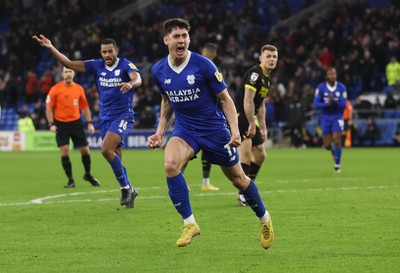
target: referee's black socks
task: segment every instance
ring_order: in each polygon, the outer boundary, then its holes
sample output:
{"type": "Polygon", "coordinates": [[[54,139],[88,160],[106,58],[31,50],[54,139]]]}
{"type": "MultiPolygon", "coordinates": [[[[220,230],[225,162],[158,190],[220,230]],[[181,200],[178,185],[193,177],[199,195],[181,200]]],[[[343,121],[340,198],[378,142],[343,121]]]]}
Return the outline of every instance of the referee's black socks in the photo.
{"type": "Polygon", "coordinates": [[[71,162],[69,158],[69,156],[61,156],[61,160],[63,168],[65,172],[65,173],[70,181],[73,180],[72,173],[72,167],[71,162]]]}
{"type": "Polygon", "coordinates": [[[85,155],[82,155],[82,162],[84,166],[85,172],[85,174],[90,176],[91,164],[91,159],[89,154],[85,155]]]}

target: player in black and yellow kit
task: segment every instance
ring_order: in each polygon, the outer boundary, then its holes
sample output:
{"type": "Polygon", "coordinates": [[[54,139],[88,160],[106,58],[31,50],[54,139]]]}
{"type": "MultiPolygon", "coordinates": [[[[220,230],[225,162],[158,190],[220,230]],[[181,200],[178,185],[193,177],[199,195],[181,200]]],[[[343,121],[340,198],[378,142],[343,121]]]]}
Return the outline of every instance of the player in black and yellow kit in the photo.
{"type": "MultiPolygon", "coordinates": [[[[235,104],[238,114],[238,120],[242,143],[238,148],[241,165],[246,175],[253,180],[257,177],[258,172],[266,157],[266,153],[264,147],[264,143],[267,139],[267,130],[265,118],[266,114],[265,99],[268,94],[269,88],[271,84],[270,73],[276,66],[278,58],[278,51],[275,46],[267,44],[262,47],[259,58],[260,64],[249,69],[245,74],[239,86],[235,96],[235,104]]],[[[239,191],[238,198],[239,205],[245,206],[246,202],[243,196],[239,191]]]]}

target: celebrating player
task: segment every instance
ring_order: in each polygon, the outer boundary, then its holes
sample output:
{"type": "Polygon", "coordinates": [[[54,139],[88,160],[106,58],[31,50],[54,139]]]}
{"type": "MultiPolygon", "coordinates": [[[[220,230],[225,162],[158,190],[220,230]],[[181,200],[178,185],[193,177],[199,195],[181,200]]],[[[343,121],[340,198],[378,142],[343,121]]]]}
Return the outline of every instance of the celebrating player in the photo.
{"type": "Polygon", "coordinates": [[[118,58],[118,50],[116,42],[112,39],[108,38],[102,41],[100,51],[102,59],[80,61],[72,61],[53,46],[50,40],[43,35],[32,37],[42,46],[48,48],[55,58],[65,66],[78,72],[87,72],[96,75],[97,87],[100,97],[100,113],[102,142],[101,149],[102,154],[110,164],[121,189],[121,197],[120,204],[124,205],[128,208],[133,208],[134,204],[134,200],[138,194],[129,181],[126,169],[122,163],[122,148],[124,145],[124,138],[133,127],[134,119],[134,111],[132,105],[132,101],[134,93],[134,88],[139,87],[142,82],[139,71],[135,65],[126,59],[122,58],[118,58]]]}
{"type": "MultiPolygon", "coordinates": [[[[204,152],[203,151],[201,155],[202,167],[202,172],[203,176],[201,190],[204,191],[219,191],[219,188],[212,185],[211,185],[210,181],[210,177],[211,165],[208,161],[204,152]]],[[[201,52],[202,56],[203,56],[212,61],[216,58],[217,54],[217,45],[213,43],[207,43],[203,48],[201,52]]],[[[186,163],[182,169],[182,173],[183,173],[187,165],[186,163]]]]}
{"type": "Polygon", "coordinates": [[[159,125],[155,134],[149,137],[148,142],[149,147],[154,148],[160,147],[170,118],[175,112],[175,125],[172,135],[167,144],[165,150],[164,166],[170,199],[185,223],[180,238],[176,241],[177,246],[182,247],[191,243],[192,238],[200,234],[200,230],[192,212],[187,185],[184,177],[181,172],[183,165],[196,156],[201,148],[210,163],[220,165],[225,175],[244,195],[248,203],[259,219],[261,244],[266,249],[271,246],[274,236],[271,218],[262,200],[255,183],[246,176],[241,167],[236,149],[241,143],[237,120],[235,107],[220,73],[214,64],[204,57],[188,50],[190,42],[189,32],[190,26],[188,21],[180,18],[174,18],[164,22],[163,28],[164,34],[163,40],[169,51],[169,55],[162,59],[153,66],[151,72],[162,96],[159,125]],[[220,103],[222,111],[216,106],[220,103]]]}
{"type": "Polygon", "coordinates": [[[319,84],[316,90],[314,100],[314,109],[320,109],[321,113],[320,117],[321,119],[321,125],[323,142],[323,146],[332,153],[334,160],[334,172],[339,174],[341,170],[340,166],[342,149],[341,142],[341,136],[344,129],[343,112],[346,106],[347,98],[347,94],[346,87],[342,83],[337,81],[337,76],[335,68],[328,68],[326,72],[326,81],[319,84]]]}

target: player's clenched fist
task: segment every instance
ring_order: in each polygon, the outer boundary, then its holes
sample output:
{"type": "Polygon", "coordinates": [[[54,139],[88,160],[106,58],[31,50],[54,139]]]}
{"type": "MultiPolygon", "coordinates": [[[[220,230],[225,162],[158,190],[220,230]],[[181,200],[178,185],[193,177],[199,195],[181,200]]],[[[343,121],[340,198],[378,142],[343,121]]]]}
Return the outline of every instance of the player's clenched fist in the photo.
{"type": "Polygon", "coordinates": [[[155,134],[153,135],[151,135],[148,139],[148,146],[151,148],[160,148],[162,143],[162,136],[155,134]]]}
{"type": "Polygon", "coordinates": [[[241,144],[241,138],[239,134],[232,134],[229,144],[232,147],[239,147],[241,144]]]}

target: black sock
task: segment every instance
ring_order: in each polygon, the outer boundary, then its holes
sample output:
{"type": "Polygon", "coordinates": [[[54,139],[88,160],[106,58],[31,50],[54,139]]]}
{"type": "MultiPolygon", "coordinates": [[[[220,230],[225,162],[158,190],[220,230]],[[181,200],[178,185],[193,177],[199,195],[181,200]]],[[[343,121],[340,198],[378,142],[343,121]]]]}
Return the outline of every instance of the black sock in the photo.
{"type": "Polygon", "coordinates": [[[249,164],[241,163],[242,168],[245,174],[248,175],[250,167],[250,165],[249,164]]]}
{"type": "Polygon", "coordinates": [[[61,156],[61,160],[63,168],[69,180],[73,180],[72,175],[72,166],[70,161],[69,156],[61,156]]]}
{"type": "Polygon", "coordinates": [[[248,176],[248,177],[254,181],[257,176],[260,169],[260,166],[259,166],[253,162],[251,162],[249,167],[248,176]]]}
{"type": "Polygon", "coordinates": [[[202,157],[202,164],[203,178],[209,178],[210,174],[211,165],[207,160],[207,159],[202,157]]]}
{"type": "Polygon", "coordinates": [[[85,172],[86,175],[90,176],[91,163],[91,159],[89,154],[85,155],[82,155],[82,162],[84,166],[85,172]]]}

